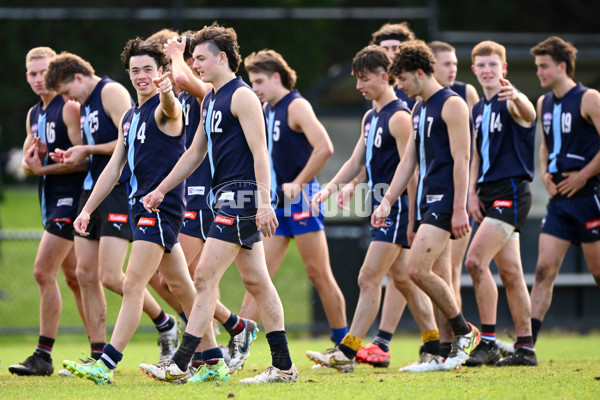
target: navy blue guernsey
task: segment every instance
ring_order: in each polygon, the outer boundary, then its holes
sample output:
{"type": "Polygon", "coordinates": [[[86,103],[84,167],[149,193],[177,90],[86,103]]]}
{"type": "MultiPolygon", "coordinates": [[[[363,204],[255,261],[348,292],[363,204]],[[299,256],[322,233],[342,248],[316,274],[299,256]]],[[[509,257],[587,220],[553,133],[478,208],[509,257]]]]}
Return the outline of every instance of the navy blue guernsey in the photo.
{"type": "MultiPolygon", "coordinates": [[[[397,167],[400,161],[396,140],[391,134],[389,130],[389,122],[392,116],[397,112],[411,112],[400,99],[392,101],[383,107],[379,112],[374,108],[367,112],[364,121],[364,141],[366,148],[366,166],[368,182],[371,193],[371,204],[374,210],[379,205],[380,201],[392,180],[397,167]]],[[[392,206],[398,207],[399,201],[392,206]]],[[[402,195],[407,195],[405,191],[402,195]]]]}
{"type": "MultiPolygon", "coordinates": [[[[118,139],[118,129],[108,114],[104,111],[102,103],[101,94],[102,90],[107,83],[114,82],[109,78],[105,76],[98,83],[93,90],[85,104],[81,105],[81,126],[84,144],[91,145],[107,143],[118,139]]],[[[94,154],[89,156],[90,168],[84,182],[83,190],[92,190],[98,178],[110,159],[109,155],[94,154]]],[[[129,172],[125,167],[118,183],[126,182],[129,177],[129,172]]]]}
{"type": "Polygon", "coordinates": [[[523,127],[516,122],[509,112],[506,101],[499,101],[497,94],[488,100],[484,97],[473,106],[473,115],[475,119],[476,137],[476,148],[480,158],[480,162],[477,183],[485,183],[498,181],[507,178],[523,178],[532,181],[534,173],[535,121],[531,127],[523,127]]]}
{"type": "MultiPolygon", "coordinates": [[[[562,180],[562,172],[580,170],[588,164],[600,149],[600,137],[594,125],[581,116],[581,105],[582,97],[588,88],[579,83],[561,98],[557,98],[552,91],[544,96],[542,104],[542,118],[544,137],[549,154],[548,161],[548,172],[554,175],[555,181],[562,180]]],[[[590,181],[600,181],[600,174],[590,181]]]]}
{"type": "MultiPolygon", "coordinates": [[[[47,221],[63,218],[72,218],[77,209],[82,183],[86,172],[76,172],[67,174],[52,174],[39,176],[38,192],[42,215],[42,220],[44,227],[47,221]]],[[[48,165],[56,163],[49,156],[49,152],[54,152],[56,148],[65,149],[71,148],[72,144],[69,138],[67,128],[63,120],[63,108],[65,103],[62,96],[58,95],[47,105],[46,110],[42,108],[43,104],[41,101],[32,108],[29,115],[29,123],[32,136],[36,136],[47,145],[47,152],[42,163],[48,165]]]]}
{"type": "Polygon", "coordinates": [[[449,88],[457,94],[466,101],[467,101],[466,88],[466,83],[458,81],[455,81],[454,85],[450,86],[449,88]]]}
{"type": "MultiPolygon", "coordinates": [[[[145,102],[141,107],[133,107],[124,114],[122,125],[125,146],[127,153],[127,163],[131,172],[130,182],[131,186],[130,198],[138,199],[155,189],[170,172],[185,150],[183,133],[176,137],[170,136],[162,132],[156,123],[155,116],[155,111],[160,102],[160,94],[157,94],[145,102]]],[[[159,208],[183,217],[184,209],[184,186],[182,182],[166,194],[159,208]]]]}
{"type": "MultiPolygon", "coordinates": [[[[300,173],[305,166],[313,150],[312,146],[309,142],[304,133],[296,131],[290,128],[288,124],[288,108],[291,102],[302,97],[297,90],[293,90],[285,96],[273,107],[268,102],[265,109],[267,120],[267,139],[271,164],[271,186],[272,200],[275,204],[275,192],[280,204],[276,205],[282,205],[284,197],[282,189],[283,184],[293,181],[300,173]]],[[[309,184],[316,182],[315,178],[309,184]]]]}
{"type": "Polygon", "coordinates": [[[397,87],[398,86],[394,86],[394,91],[396,95],[403,105],[407,107],[410,111],[413,108],[416,102],[414,99],[409,98],[405,92],[397,87]]]}
{"type": "Polygon", "coordinates": [[[419,171],[419,178],[417,190],[416,220],[421,220],[425,214],[434,213],[441,213],[452,214],[454,198],[454,181],[453,177],[454,161],[451,153],[447,126],[441,115],[444,103],[452,96],[458,96],[448,88],[442,88],[431,96],[426,103],[422,100],[418,102],[412,114],[419,171]]]}
{"type": "MultiPolygon", "coordinates": [[[[200,165],[185,181],[185,186],[186,210],[192,210],[209,209],[212,202],[209,195],[211,192],[212,179],[209,158],[206,156],[200,165]]],[[[184,121],[185,143],[186,149],[190,148],[192,143],[201,119],[200,106],[196,97],[183,91],[178,95],[182,106],[184,121]]]]}
{"type": "Polygon", "coordinates": [[[236,77],[224,85],[216,93],[213,88],[203,100],[202,121],[208,142],[208,154],[213,181],[213,194],[220,200],[235,201],[238,207],[247,209],[256,208],[254,193],[256,189],[256,182],[254,170],[254,159],[239,121],[231,112],[231,103],[234,92],[241,88],[250,88],[240,77],[236,77]],[[243,198],[234,197],[239,191],[244,191],[243,198]],[[221,196],[224,192],[233,193],[233,197],[221,196]]]}

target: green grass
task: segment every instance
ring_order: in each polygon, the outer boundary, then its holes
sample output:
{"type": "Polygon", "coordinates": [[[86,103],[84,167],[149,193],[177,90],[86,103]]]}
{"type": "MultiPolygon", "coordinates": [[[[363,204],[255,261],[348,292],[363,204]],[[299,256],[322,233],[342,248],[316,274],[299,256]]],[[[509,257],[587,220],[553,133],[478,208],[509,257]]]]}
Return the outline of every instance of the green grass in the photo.
{"type": "MultiPolygon", "coordinates": [[[[38,325],[39,293],[32,272],[38,244],[38,240],[1,240],[0,245],[0,274],[8,279],[0,280],[0,331],[34,331],[38,325]]],[[[302,261],[293,240],[280,270],[273,280],[278,290],[286,312],[286,321],[289,326],[307,327],[312,318],[311,309],[311,286],[306,275],[302,261]]],[[[37,229],[41,230],[41,218],[36,188],[6,188],[3,201],[0,205],[0,225],[4,230],[37,229]]],[[[244,290],[238,270],[232,265],[223,277],[220,288],[222,300],[233,312],[239,312],[244,290]]],[[[63,312],[61,320],[61,330],[83,329],[71,294],[60,272],[58,280],[63,298],[63,312]]],[[[107,304],[107,325],[112,326],[116,321],[121,302],[121,297],[105,289],[107,304]]],[[[141,325],[152,330],[152,321],[147,317],[142,317],[141,325]]],[[[171,310],[162,299],[155,296],[167,313],[171,310]]]]}
{"type": "MultiPolygon", "coordinates": [[[[165,384],[145,378],[137,369],[139,362],[154,362],[158,352],[154,334],[137,334],[125,351],[125,356],[115,375],[115,384],[111,386],[97,386],[90,382],[74,378],[48,377],[19,377],[8,374],[8,365],[22,361],[33,349],[36,338],[32,336],[20,337],[8,336],[0,337],[0,357],[2,364],[0,371],[0,399],[41,398],[45,400],[107,398],[114,400],[138,398],[167,399],[197,398],[290,399],[330,400],[335,399],[445,399],[449,398],[524,399],[596,399],[600,397],[600,335],[542,335],[537,350],[540,363],[539,367],[517,367],[503,368],[487,367],[421,374],[398,373],[398,368],[415,359],[419,342],[419,337],[397,335],[392,342],[392,362],[389,369],[378,369],[359,365],[353,373],[343,374],[327,369],[311,370],[311,364],[304,356],[305,350],[322,350],[331,344],[324,339],[290,338],[290,351],[300,374],[300,382],[293,384],[272,384],[260,386],[247,386],[240,384],[239,380],[260,373],[270,362],[270,356],[264,333],[259,333],[258,339],[253,345],[250,357],[244,369],[232,376],[229,382],[204,384],[200,387],[190,384],[178,386],[165,384]]],[[[88,344],[83,335],[67,335],[58,338],[53,355],[55,368],[60,368],[60,360],[77,358],[88,351],[88,344]]],[[[228,339],[223,333],[218,340],[224,342],[228,339]]]]}

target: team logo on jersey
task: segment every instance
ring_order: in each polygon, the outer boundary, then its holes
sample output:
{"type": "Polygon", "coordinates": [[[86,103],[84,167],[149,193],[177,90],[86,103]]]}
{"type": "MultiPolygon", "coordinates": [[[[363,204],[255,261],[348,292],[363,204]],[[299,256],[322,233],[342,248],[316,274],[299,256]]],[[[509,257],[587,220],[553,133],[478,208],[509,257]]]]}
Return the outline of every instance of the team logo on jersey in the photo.
{"type": "Polygon", "coordinates": [[[479,130],[481,123],[482,119],[482,115],[480,113],[476,118],[475,124],[476,128],[474,129],[479,130]]]}
{"type": "Polygon", "coordinates": [[[57,218],[53,219],[53,222],[59,222],[68,223],[72,223],[72,219],[67,217],[63,217],[65,218],[57,218]]]}
{"type": "Polygon", "coordinates": [[[365,124],[364,128],[364,132],[365,136],[367,136],[369,132],[371,123],[369,122],[365,124]]]}
{"type": "Polygon", "coordinates": [[[593,230],[596,228],[600,227],[600,219],[596,219],[596,220],[586,222],[586,229],[589,230],[593,230]]]}
{"type": "Polygon", "coordinates": [[[413,118],[413,123],[414,131],[417,132],[418,130],[419,123],[420,119],[420,115],[414,115],[413,118]]]}
{"type": "Polygon", "coordinates": [[[128,221],[128,215],[124,214],[109,213],[108,217],[108,221],[110,222],[125,223],[128,221]]]}
{"type": "Polygon", "coordinates": [[[84,124],[86,120],[86,117],[85,116],[81,116],[80,119],[80,128],[83,128],[84,124]]]}
{"type": "Polygon", "coordinates": [[[156,222],[156,219],[154,218],[153,218],[144,217],[140,218],[137,225],[152,226],[154,226],[156,222]]]}
{"type": "Polygon", "coordinates": [[[502,207],[507,208],[512,207],[513,203],[513,201],[507,200],[495,200],[493,204],[493,207],[502,207]]]}
{"type": "Polygon", "coordinates": [[[73,199],[71,196],[70,198],[66,198],[58,199],[57,203],[57,207],[64,206],[69,206],[67,207],[73,206],[73,199]]]}
{"type": "Polygon", "coordinates": [[[547,112],[543,114],[542,123],[543,121],[543,129],[545,133],[545,134],[549,134],[552,121],[552,113],[548,112],[547,112]]]}
{"type": "Polygon", "coordinates": [[[129,131],[130,127],[130,123],[129,122],[125,122],[123,125],[123,133],[125,134],[129,131]]]}
{"type": "Polygon", "coordinates": [[[36,123],[34,123],[31,127],[32,134],[35,136],[37,135],[38,129],[38,124],[36,123]]]}
{"type": "Polygon", "coordinates": [[[294,221],[298,221],[309,218],[312,215],[310,210],[307,210],[298,212],[292,214],[292,218],[294,221]]]}
{"type": "Polygon", "coordinates": [[[197,212],[191,211],[185,211],[184,217],[187,219],[195,220],[197,215],[197,212]]]}
{"type": "Polygon", "coordinates": [[[233,225],[234,219],[229,217],[226,217],[218,214],[214,220],[215,223],[219,223],[227,225],[233,225]]]}

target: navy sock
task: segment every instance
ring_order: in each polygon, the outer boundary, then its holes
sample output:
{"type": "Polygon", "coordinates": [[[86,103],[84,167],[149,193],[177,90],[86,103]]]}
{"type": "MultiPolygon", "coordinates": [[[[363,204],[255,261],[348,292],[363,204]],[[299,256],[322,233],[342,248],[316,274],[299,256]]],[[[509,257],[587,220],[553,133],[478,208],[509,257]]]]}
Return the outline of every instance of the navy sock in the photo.
{"type": "Polygon", "coordinates": [[[541,329],[542,324],[542,320],[536,318],[532,318],[531,320],[532,330],[532,334],[534,345],[537,341],[538,335],[541,329]]]}
{"type": "Polygon", "coordinates": [[[38,339],[38,343],[36,347],[35,353],[39,355],[43,360],[50,362],[51,360],[51,354],[55,339],[48,337],[40,335],[38,339]]]}
{"type": "Polygon", "coordinates": [[[171,329],[172,329],[175,324],[175,322],[174,318],[173,318],[161,311],[160,315],[157,318],[153,319],[153,321],[158,332],[165,332],[171,329]]]}
{"type": "Polygon", "coordinates": [[[337,329],[332,329],[331,339],[334,341],[335,345],[339,345],[342,340],[348,332],[348,329],[346,325],[345,327],[337,329]]]}
{"type": "Polygon", "coordinates": [[[514,346],[515,348],[516,349],[521,347],[526,348],[532,349],[534,344],[532,336],[518,336],[514,346]]]}
{"type": "Polygon", "coordinates": [[[495,343],[496,337],[495,331],[496,327],[495,323],[490,325],[486,324],[482,324],[481,327],[481,340],[489,344],[495,343]]]}
{"type": "Polygon", "coordinates": [[[373,341],[373,343],[380,347],[381,350],[385,352],[389,351],[389,347],[393,334],[382,330],[380,329],[377,334],[377,335],[373,341]]]}
{"type": "Polygon", "coordinates": [[[272,331],[266,335],[269,345],[271,351],[272,361],[272,365],[277,368],[283,370],[288,370],[292,367],[292,363],[289,351],[286,333],[285,331],[272,331]]]}
{"type": "Polygon", "coordinates": [[[100,359],[108,368],[112,370],[116,368],[117,364],[122,360],[123,356],[124,355],[117,350],[109,343],[104,346],[104,352],[100,359]]]}
{"type": "Polygon", "coordinates": [[[434,340],[424,343],[424,352],[434,355],[440,355],[440,351],[441,345],[439,340],[434,340]]]}
{"type": "Polygon", "coordinates": [[[447,358],[451,350],[451,347],[452,343],[450,342],[440,342],[440,350],[439,354],[444,358],[447,358]]]}
{"type": "Polygon", "coordinates": [[[185,324],[189,323],[188,322],[188,320],[184,312],[180,312],[182,313],[179,313],[180,318],[184,321],[185,324]]]}
{"type": "Polygon", "coordinates": [[[471,330],[467,322],[461,312],[458,315],[453,318],[449,319],[449,322],[455,335],[464,335],[468,334],[471,330]]]}
{"type": "Polygon", "coordinates": [[[219,360],[223,359],[223,354],[220,348],[217,347],[212,349],[206,350],[202,352],[202,362],[203,360],[206,364],[210,364],[212,365],[216,364],[219,360]]]}
{"type": "Polygon", "coordinates": [[[181,371],[186,371],[191,360],[196,350],[202,339],[201,337],[197,337],[190,334],[186,332],[183,334],[180,346],[174,355],[172,359],[177,365],[181,371]]]}
{"type": "Polygon", "coordinates": [[[104,351],[103,350],[106,343],[92,343],[90,344],[91,348],[91,358],[98,360],[100,359],[104,351]]]}

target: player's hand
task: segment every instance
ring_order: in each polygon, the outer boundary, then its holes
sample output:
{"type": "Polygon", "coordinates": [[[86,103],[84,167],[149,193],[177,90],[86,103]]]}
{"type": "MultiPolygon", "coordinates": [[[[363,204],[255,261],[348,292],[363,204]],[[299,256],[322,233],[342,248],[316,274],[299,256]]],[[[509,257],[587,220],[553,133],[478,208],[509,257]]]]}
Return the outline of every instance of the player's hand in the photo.
{"type": "Polygon", "coordinates": [[[557,188],[558,192],[570,198],[571,197],[584,187],[587,182],[587,180],[580,171],[562,172],[562,176],[566,178],[559,183],[558,182],[557,188]]]}
{"type": "Polygon", "coordinates": [[[150,213],[155,212],[159,212],[158,207],[162,202],[164,198],[164,195],[158,188],[143,197],[142,200],[144,208],[150,213]]]}
{"type": "Polygon", "coordinates": [[[56,148],[54,152],[50,152],[49,155],[50,158],[56,163],[63,164],[64,157],[65,151],[59,148],[56,148]]]}
{"type": "Polygon", "coordinates": [[[266,206],[259,207],[257,212],[256,219],[257,230],[262,230],[263,236],[270,237],[275,234],[276,229],[279,224],[273,208],[270,204],[266,206]]]}
{"type": "Polygon", "coordinates": [[[164,73],[164,74],[157,78],[153,78],[152,81],[156,87],[157,88],[158,88],[161,93],[168,93],[172,92],[173,88],[173,86],[170,77],[171,77],[171,73],[172,72],[168,71],[164,73]]]}
{"type": "Polygon", "coordinates": [[[89,234],[90,233],[86,232],[89,222],[90,218],[90,214],[86,211],[82,211],[78,217],[76,219],[73,224],[75,231],[79,234],[83,236],[88,236],[89,234]]]}
{"type": "Polygon", "coordinates": [[[32,143],[33,146],[34,144],[37,148],[39,159],[42,160],[46,157],[47,151],[47,143],[42,141],[39,137],[34,137],[32,143]]]}
{"type": "Polygon", "coordinates": [[[77,165],[83,163],[86,158],[88,157],[88,153],[86,145],[77,145],[69,148],[63,154],[63,159],[62,163],[70,165],[77,165]]]}
{"type": "Polygon", "coordinates": [[[469,210],[468,214],[472,216],[477,223],[481,223],[485,216],[485,208],[483,203],[476,192],[470,192],[469,197],[469,210]]]}
{"type": "Polygon", "coordinates": [[[26,152],[24,157],[24,161],[27,166],[31,172],[37,175],[40,175],[43,166],[39,154],[39,148],[35,142],[36,137],[26,152]]]}
{"type": "Polygon", "coordinates": [[[455,211],[452,215],[451,221],[452,225],[452,232],[455,238],[459,239],[465,236],[470,232],[471,228],[470,228],[468,216],[466,210],[462,209],[459,213],[455,211]]]}
{"type": "Polygon", "coordinates": [[[284,183],[282,186],[282,190],[284,195],[288,198],[292,200],[294,200],[300,193],[302,189],[301,185],[291,182],[289,183],[284,183]]]}
{"type": "Polygon", "coordinates": [[[323,203],[327,200],[330,195],[330,191],[326,188],[324,188],[324,189],[316,193],[313,197],[311,201],[311,207],[313,214],[314,214],[318,215],[321,211],[320,207],[322,203],[323,203]]]}
{"type": "Polygon", "coordinates": [[[499,79],[501,86],[501,90],[498,94],[498,100],[501,101],[515,100],[518,96],[518,92],[514,89],[513,85],[506,79],[502,78],[499,79]]]}
{"type": "Polygon", "coordinates": [[[553,175],[547,172],[543,174],[542,175],[542,181],[544,184],[547,191],[550,196],[550,198],[552,198],[558,193],[558,189],[556,184],[554,183],[553,179],[553,175]]]}
{"type": "Polygon", "coordinates": [[[339,191],[336,197],[336,202],[338,207],[343,210],[349,210],[349,204],[355,193],[355,185],[352,183],[348,183],[350,184],[345,185],[343,189],[339,191]]]}
{"type": "Polygon", "coordinates": [[[186,38],[181,36],[181,42],[175,37],[169,40],[164,44],[163,49],[165,53],[172,60],[174,56],[179,55],[183,56],[185,51],[186,43],[186,38]]]}
{"type": "Polygon", "coordinates": [[[376,208],[371,217],[371,225],[376,228],[385,227],[385,222],[391,211],[391,206],[388,200],[384,197],[378,207],[376,208]]]}

